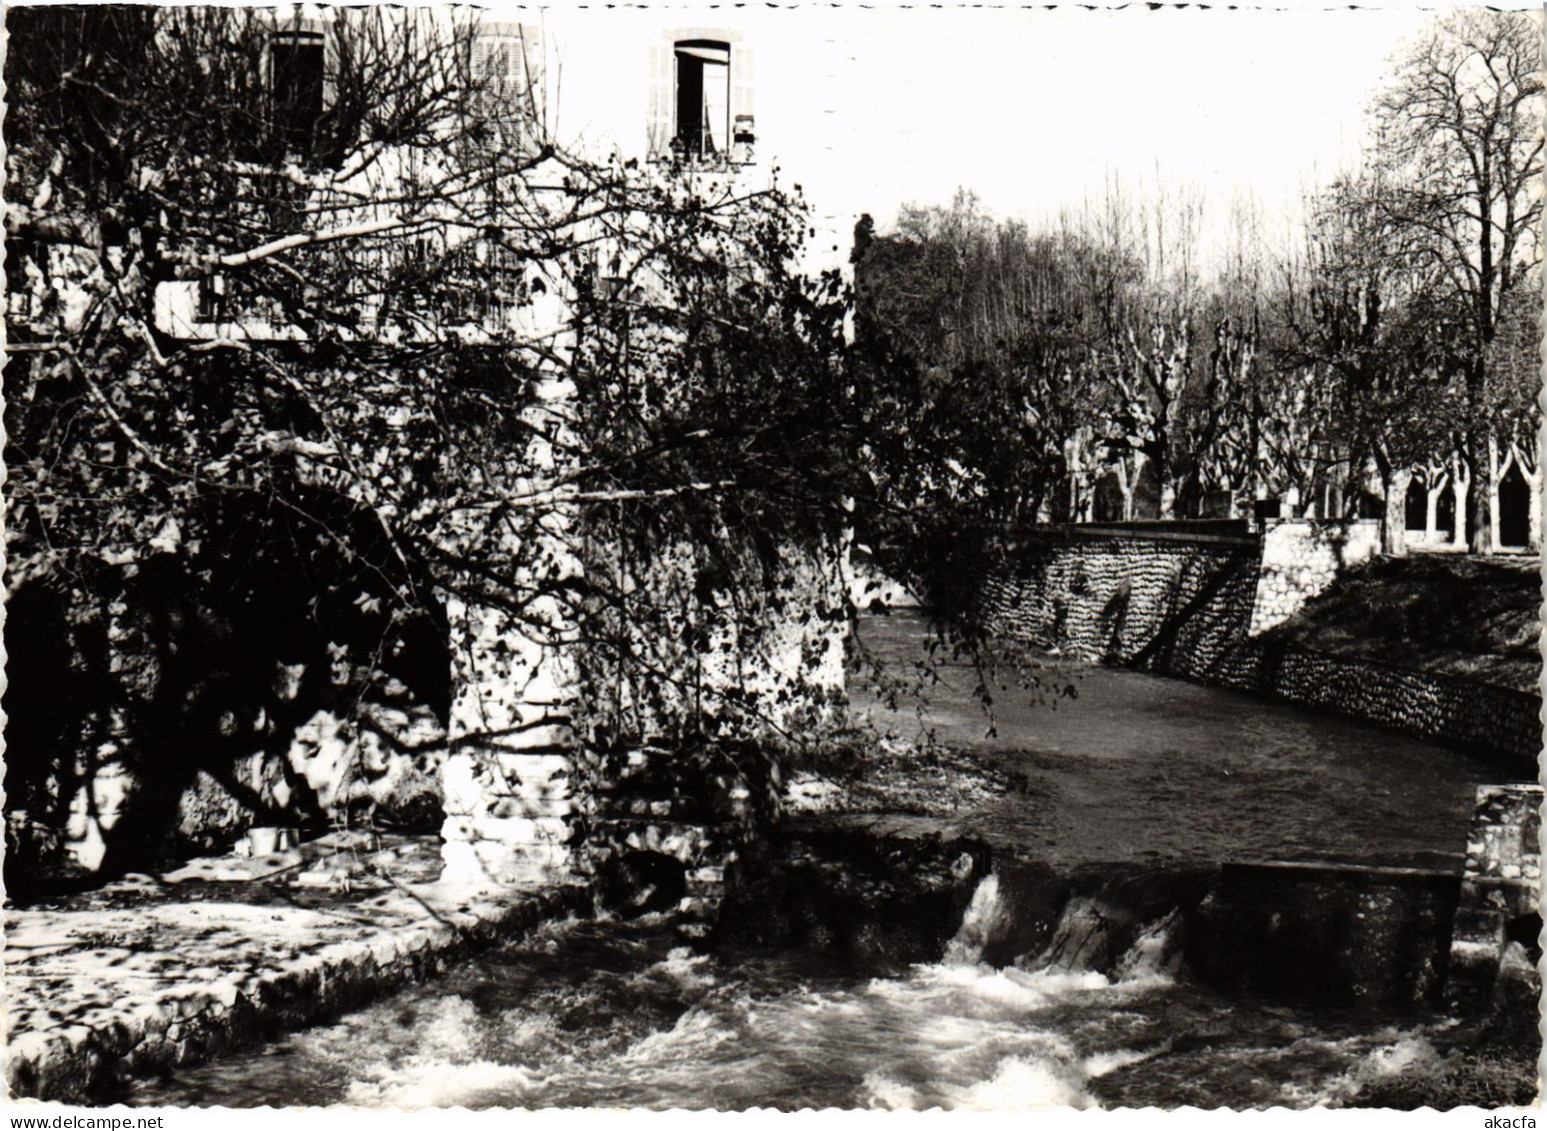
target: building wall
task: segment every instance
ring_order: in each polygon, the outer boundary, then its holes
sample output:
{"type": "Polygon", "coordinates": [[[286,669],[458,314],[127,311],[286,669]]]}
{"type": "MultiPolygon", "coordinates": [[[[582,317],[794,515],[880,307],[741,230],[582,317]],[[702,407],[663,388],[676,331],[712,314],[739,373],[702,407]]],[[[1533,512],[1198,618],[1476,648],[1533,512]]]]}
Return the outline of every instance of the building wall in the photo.
{"type": "Polygon", "coordinates": [[[829,10],[815,16],[792,9],[705,8],[678,9],[641,6],[594,9],[545,9],[540,20],[545,51],[543,101],[546,125],[560,145],[596,158],[648,161],[652,88],[658,83],[651,62],[677,38],[715,38],[731,42],[733,63],[750,56],[751,84],[744,98],[754,109],[756,137],[751,162],[730,173],[740,187],[759,188],[776,183],[787,189],[798,186],[813,208],[813,235],[807,265],[816,270],[846,266],[855,222],[867,206],[848,140],[854,118],[839,111],[850,91],[845,67],[854,52],[853,16],[829,10]]]}

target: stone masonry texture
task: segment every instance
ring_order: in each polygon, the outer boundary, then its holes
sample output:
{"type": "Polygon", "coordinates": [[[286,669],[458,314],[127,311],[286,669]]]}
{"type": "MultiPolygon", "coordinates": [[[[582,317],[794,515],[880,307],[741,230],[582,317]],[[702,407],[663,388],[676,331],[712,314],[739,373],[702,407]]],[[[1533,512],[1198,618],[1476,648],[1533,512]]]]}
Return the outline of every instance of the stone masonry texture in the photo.
{"type": "Polygon", "coordinates": [[[1260,694],[1385,725],[1437,741],[1494,754],[1512,770],[1533,777],[1541,744],[1540,697],[1500,686],[1360,658],[1332,655],[1295,645],[1271,629],[1332,582],[1343,565],[1367,556],[1369,534],[1357,528],[1348,533],[1295,527],[1263,539],[1174,534],[1084,533],[1073,527],[1032,534],[971,581],[989,626],[1018,640],[1098,662],[1139,668],[1260,694]]]}

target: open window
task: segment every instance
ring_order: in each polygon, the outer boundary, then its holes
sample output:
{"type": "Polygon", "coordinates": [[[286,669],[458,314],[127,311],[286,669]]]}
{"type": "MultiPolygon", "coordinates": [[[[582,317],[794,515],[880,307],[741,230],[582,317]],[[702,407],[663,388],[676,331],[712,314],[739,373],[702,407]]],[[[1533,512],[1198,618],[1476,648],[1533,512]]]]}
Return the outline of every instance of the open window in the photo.
{"type": "Polygon", "coordinates": [[[649,157],[653,160],[673,159],[701,166],[751,163],[755,136],[751,97],[751,52],[742,43],[707,32],[679,33],[652,50],[649,137],[649,157]]]}
{"type": "Polygon", "coordinates": [[[222,275],[214,274],[205,277],[199,281],[197,289],[196,318],[200,323],[219,323],[227,320],[227,279],[222,275]]]}
{"type": "Polygon", "coordinates": [[[716,161],[728,157],[730,130],[730,49],[728,44],[711,40],[683,40],[674,44],[675,90],[674,148],[680,157],[695,161],[716,161]]]}
{"type": "Polygon", "coordinates": [[[42,291],[36,284],[38,277],[47,280],[50,274],[50,258],[48,244],[41,239],[16,236],[8,236],[5,242],[5,266],[7,309],[10,316],[23,321],[40,316],[41,303],[39,297],[42,291]]]}
{"type": "Polygon", "coordinates": [[[311,155],[324,108],[325,42],[322,30],[296,24],[288,24],[275,30],[270,39],[270,85],[276,133],[287,155],[306,157],[311,155]]]}

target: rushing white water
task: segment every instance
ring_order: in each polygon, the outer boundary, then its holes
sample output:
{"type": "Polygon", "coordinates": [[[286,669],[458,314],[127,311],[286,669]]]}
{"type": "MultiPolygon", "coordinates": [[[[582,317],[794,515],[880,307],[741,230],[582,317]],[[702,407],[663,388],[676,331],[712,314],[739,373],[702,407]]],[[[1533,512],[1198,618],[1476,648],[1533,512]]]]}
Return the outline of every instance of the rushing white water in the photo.
{"type": "Polygon", "coordinates": [[[668,922],[551,924],[533,938],[331,1025],[300,1033],[260,1052],[187,1071],[177,1080],[144,1085],[126,1098],[134,1103],[224,1105],[345,1103],[371,1107],[819,1107],[994,1110],[1189,1103],[1207,1106],[1347,1102],[1367,1080],[1423,1055],[1422,1039],[1395,1032],[1368,1034],[1340,1020],[1247,1009],[1188,986],[1173,976],[1172,920],[1160,919],[1142,929],[1111,975],[1049,959],[1060,940],[1091,926],[1090,906],[1071,901],[1046,952],[999,969],[981,962],[986,946],[1005,935],[1009,916],[997,876],[981,882],[941,962],[884,971],[817,954],[745,952],[708,956],[680,947],[668,922]]]}
{"type": "Polygon", "coordinates": [[[990,874],[982,879],[975,889],[957,933],[948,944],[943,960],[948,966],[975,963],[981,959],[989,942],[1003,933],[1007,925],[1008,912],[1000,893],[1000,880],[997,874],[990,874]]]}

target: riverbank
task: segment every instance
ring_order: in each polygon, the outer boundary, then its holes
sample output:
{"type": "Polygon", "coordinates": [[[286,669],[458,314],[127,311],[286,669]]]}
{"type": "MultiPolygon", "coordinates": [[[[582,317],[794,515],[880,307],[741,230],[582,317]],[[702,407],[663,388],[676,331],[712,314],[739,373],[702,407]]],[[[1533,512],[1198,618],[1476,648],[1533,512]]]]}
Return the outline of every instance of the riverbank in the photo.
{"type": "MultiPolygon", "coordinates": [[[[1047,673],[1049,687],[1077,690],[1037,705],[1014,693],[1001,694],[992,737],[964,665],[945,663],[927,701],[902,689],[890,704],[866,703],[856,686],[856,712],[891,735],[876,746],[855,743],[843,779],[805,774],[792,783],[793,827],[814,822],[872,838],[981,839],[1008,869],[1025,861],[1077,880],[1093,868],[1161,877],[1241,859],[1318,859],[1425,868],[1460,881],[1477,783],[1492,779],[1489,763],[1404,736],[1155,675],[1070,665],[1047,673]]],[[[474,950],[522,938],[538,923],[590,908],[590,894],[577,887],[534,892],[484,891],[443,880],[436,839],[333,837],[270,858],[202,860],[157,879],[146,877],[7,913],[10,1038],[7,1070],[13,1095],[92,1102],[117,1095],[124,1078],[186,1073],[190,1065],[330,1019],[400,987],[449,969],[474,950]]],[[[1482,1095],[1517,1097],[1534,1089],[1534,1053],[1477,1031],[1446,1030],[1457,1042],[1426,1049],[1410,1089],[1387,1101],[1403,1107],[1420,1087],[1449,1087],[1453,1103],[1484,1102],[1482,1095]]],[[[915,615],[866,620],[863,637],[904,671],[925,649],[924,621],[915,615]]],[[[1101,1104],[1184,1102],[1148,1088],[1137,1068],[1114,1070],[1088,1091],[1101,1104]]],[[[665,983],[707,960],[675,953],[680,937],[663,929],[657,972],[665,983]]],[[[975,960],[942,976],[1001,981],[975,960]]],[[[902,977],[897,992],[927,998],[934,990],[902,977]]],[[[1381,1042],[1356,1027],[1348,1039],[1373,1051],[1381,1042]]],[[[1185,1013],[1187,1032],[1208,1030],[1207,1018],[1185,1013]]],[[[1107,994],[1106,973],[1079,975],[1107,994]]],[[[555,1061],[551,1080],[562,1083],[569,1068],[555,1061]]],[[[441,1001],[443,991],[426,986],[424,1001],[441,1001]]],[[[505,1040],[506,1030],[494,1025],[488,1042],[505,1040]]],[[[501,959],[496,981],[512,977],[501,959]]]]}
{"type": "Polygon", "coordinates": [[[1421,554],[1400,558],[1378,557],[1340,576],[1330,588],[1310,601],[1277,632],[1288,643],[1324,653],[1404,666],[1529,693],[1539,693],[1542,674],[1540,609],[1542,599],[1539,557],[1485,557],[1421,554]]]}
{"type": "Polygon", "coordinates": [[[439,839],[334,834],[290,852],[245,859],[233,857],[195,861],[163,877],[134,876],[91,892],[6,911],[7,1083],[11,1096],[77,1103],[102,1102],[127,1080],[187,1066],[335,1016],[444,969],[469,952],[519,936],[547,919],[589,911],[591,894],[579,885],[520,891],[441,878],[439,839]]]}

